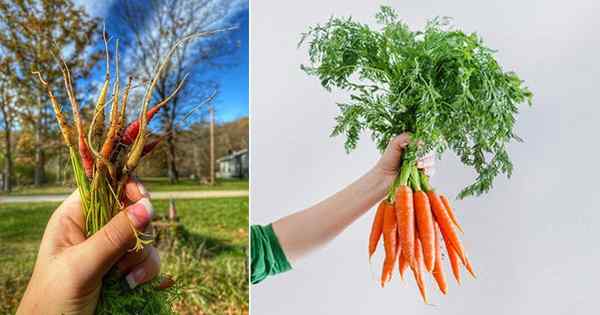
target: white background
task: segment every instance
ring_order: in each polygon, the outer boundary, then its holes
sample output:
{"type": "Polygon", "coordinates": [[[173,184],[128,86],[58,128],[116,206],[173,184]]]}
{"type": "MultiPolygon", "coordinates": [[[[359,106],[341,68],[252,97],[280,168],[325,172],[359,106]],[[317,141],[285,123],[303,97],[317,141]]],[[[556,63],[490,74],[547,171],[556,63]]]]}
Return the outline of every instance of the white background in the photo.
{"type": "MultiPolygon", "coordinates": [[[[527,142],[509,147],[516,167],[512,179],[498,178],[492,192],[485,196],[456,202],[458,215],[467,234],[462,237],[480,278],[474,280],[466,277],[460,288],[452,280],[447,297],[434,293],[433,284],[428,282],[430,300],[437,306],[426,306],[421,301],[414,283],[400,283],[396,277],[388,287],[380,290],[372,275],[380,266],[369,269],[366,254],[367,242],[373,211],[361,218],[328,246],[299,263],[291,272],[277,276],[251,287],[251,312],[258,315],[334,314],[598,314],[600,210],[597,179],[598,133],[600,122],[599,86],[600,82],[600,1],[564,1],[387,1],[412,28],[421,28],[428,19],[439,15],[453,17],[455,25],[467,31],[477,31],[489,46],[499,50],[498,57],[505,69],[516,71],[535,94],[533,108],[523,107],[518,119],[517,132],[527,142]]],[[[258,0],[251,3],[251,223],[265,224],[310,205],[342,188],[368,170],[378,158],[378,153],[367,135],[349,156],[343,151],[343,138],[328,138],[337,110],[335,103],[345,98],[343,93],[326,93],[316,78],[305,75],[298,66],[307,59],[306,47],[296,48],[300,33],[310,25],[325,21],[331,15],[352,15],[356,20],[372,23],[378,6],[370,1],[274,1],[258,0]]],[[[433,185],[452,196],[473,180],[474,172],[464,168],[452,154],[447,154],[438,163],[433,185]]]]}

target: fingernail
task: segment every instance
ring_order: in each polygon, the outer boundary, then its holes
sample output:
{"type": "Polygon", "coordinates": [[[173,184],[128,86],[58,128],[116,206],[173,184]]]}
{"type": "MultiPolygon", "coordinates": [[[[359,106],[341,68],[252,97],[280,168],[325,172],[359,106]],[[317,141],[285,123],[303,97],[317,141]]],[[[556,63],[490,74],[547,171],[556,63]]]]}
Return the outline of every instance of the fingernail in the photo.
{"type": "Polygon", "coordinates": [[[146,275],[146,271],[142,268],[140,268],[129,273],[125,278],[130,288],[133,289],[139,285],[141,283],[142,283],[146,275]]]}
{"type": "Polygon", "coordinates": [[[138,229],[143,229],[151,220],[153,216],[154,211],[152,206],[147,198],[142,198],[137,202],[127,208],[127,213],[134,226],[138,229]]]}

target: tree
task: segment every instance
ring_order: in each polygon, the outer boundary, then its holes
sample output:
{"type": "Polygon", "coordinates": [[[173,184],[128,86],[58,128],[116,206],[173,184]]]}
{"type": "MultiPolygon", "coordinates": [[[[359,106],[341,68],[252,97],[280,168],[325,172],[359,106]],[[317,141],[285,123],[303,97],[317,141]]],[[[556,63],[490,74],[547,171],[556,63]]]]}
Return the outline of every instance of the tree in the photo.
{"type": "Polygon", "coordinates": [[[0,117],[2,121],[2,128],[4,132],[4,154],[3,185],[2,190],[9,192],[12,190],[12,176],[14,173],[12,147],[12,132],[17,114],[15,103],[15,97],[10,86],[11,82],[7,79],[7,74],[10,73],[9,64],[9,59],[5,58],[0,64],[0,117]]]}
{"type": "MultiPolygon", "coordinates": [[[[124,1],[120,10],[122,19],[128,31],[123,37],[132,36],[129,54],[131,72],[146,80],[150,78],[156,66],[170,48],[180,39],[188,35],[227,28],[221,24],[229,15],[235,1],[227,0],[153,0],[149,1],[124,1]]],[[[182,45],[174,56],[165,73],[158,82],[154,98],[163,100],[188,73],[189,75],[180,93],[173,97],[166,109],[162,111],[160,123],[162,129],[166,134],[167,168],[170,182],[175,183],[178,179],[176,155],[177,130],[179,129],[180,118],[199,104],[217,89],[217,85],[198,74],[200,66],[211,67],[225,65],[218,58],[233,52],[238,47],[227,36],[219,32],[208,38],[204,37],[197,41],[189,41],[182,45]]]]}
{"type": "MultiPolygon", "coordinates": [[[[46,92],[32,72],[38,71],[44,74],[44,79],[52,86],[58,87],[62,78],[58,62],[53,54],[61,54],[72,71],[74,80],[87,76],[100,55],[88,54],[93,35],[97,32],[98,21],[89,17],[83,9],[76,7],[70,0],[31,0],[9,1],[1,0],[0,5],[0,45],[12,63],[11,81],[17,84],[15,88],[19,90],[18,106],[20,110],[22,123],[33,130],[35,137],[35,161],[34,184],[39,185],[44,179],[45,151],[48,145],[49,130],[55,129],[55,122],[47,98],[46,92]]],[[[56,89],[55,93],[59,99],[64,99],[63,89],[56,89]]]]}

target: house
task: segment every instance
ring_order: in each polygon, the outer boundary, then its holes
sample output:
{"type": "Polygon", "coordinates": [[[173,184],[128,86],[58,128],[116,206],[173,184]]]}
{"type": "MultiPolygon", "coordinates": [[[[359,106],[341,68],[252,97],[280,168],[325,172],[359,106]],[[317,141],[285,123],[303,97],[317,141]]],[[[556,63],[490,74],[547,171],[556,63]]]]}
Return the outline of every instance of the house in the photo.
{"type": "Polygon", "coordinates": [[[216,175],[218,179],[219,178],[248,178],[249,172],[249,156],[248,149],[245,149],[237,151],[231,152],[227,155],[216,160],[219,169],[216,175]]]}

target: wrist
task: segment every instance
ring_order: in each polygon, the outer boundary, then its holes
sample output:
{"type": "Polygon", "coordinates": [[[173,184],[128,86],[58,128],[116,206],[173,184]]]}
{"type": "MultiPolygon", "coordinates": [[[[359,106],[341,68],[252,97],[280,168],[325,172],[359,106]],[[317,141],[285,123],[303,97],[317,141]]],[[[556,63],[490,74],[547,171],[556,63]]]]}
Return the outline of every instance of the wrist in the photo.
{"type": "Polygon", "coordinates": [[[380,199],[384,198],[387,194],[390,187],[393,183],[397,174],[388,172],[376,166],[368,171],[366,175],[367,177],[372,178],[373,183],[374,191],[380,199]]]}

